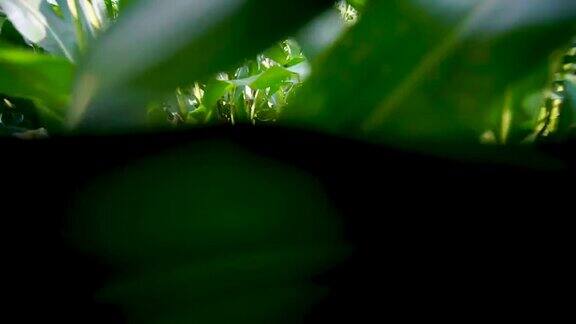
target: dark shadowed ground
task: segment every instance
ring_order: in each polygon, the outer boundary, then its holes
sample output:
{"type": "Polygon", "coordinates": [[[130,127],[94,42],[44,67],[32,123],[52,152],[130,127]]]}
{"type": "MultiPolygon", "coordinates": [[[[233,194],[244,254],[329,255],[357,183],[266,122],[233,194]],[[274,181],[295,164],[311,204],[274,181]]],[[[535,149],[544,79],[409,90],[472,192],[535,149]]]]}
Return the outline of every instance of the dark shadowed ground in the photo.
{"type": "Polygon", "coordinates": [[[537,152],[522,148],[467,148],[468,160],[443,158],[306,132],[272,128],[199,129],[179,134],[62,138],[30,142],[1,139],[2,155],[2,240],[4,316],[18,323],[46,322],[73,323],[311,323],[437,320],[456,322],[475,320],[551,320],[566,314],[571,274],[574,171],[574,144],[540,147],[537,152]],[[531,165],[481,161],[479,155],[531,165]]]}

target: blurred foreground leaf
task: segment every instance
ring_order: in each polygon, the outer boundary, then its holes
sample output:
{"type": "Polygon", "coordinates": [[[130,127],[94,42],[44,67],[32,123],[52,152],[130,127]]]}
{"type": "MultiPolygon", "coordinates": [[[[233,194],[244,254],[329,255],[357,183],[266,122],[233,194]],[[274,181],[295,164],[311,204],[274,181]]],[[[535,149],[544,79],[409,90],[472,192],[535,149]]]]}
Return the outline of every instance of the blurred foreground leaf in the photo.
{"type": "Polygon", "coordinates": [[[313,75],[298,97],[296,103],[287,109],[285,118],[299,124],[304,124],[338,133],[357,135],[383,136],[389,140],[450,141],[475,141],[485,126],[490,109],[494,109],[508,87],[541,65],[555,49],[564,45],[576,32],[576,2],[569,0],[521,0],[499,1],[490,0],[464,1],[445,0],[441,1],[393,0],[368,2],[360,21],[332,52],[321,59],[313,75]]]}
{"type": "Polygon", "coordinates": [[[61,55],[72,61],[76,58],[76,38],[74,25],[67,22],[56,14],[49,3],[44,0],[0,0],[0,6],[14,25],[23,36],[30,42],[38,45],[53,53],[61,55]]]}
{"type": "Polygon", "coordinates": [[[72,83],[74,72],[74,68],[69,62],[62,58],[53,57],[11,47],[4,45],[0,45],[0,93],[7,96],[30,99],[34,101],[47,117],[59,120],[62,124],[64,119],[66,110],[69,104],[72,83]]]}
{"type": "Polygon", "coordinates": [[[57,0],[52,4],[45,0],[0,0],[0,7],[6,14],[16,28],[29,43],[37,45],[53,54],[65,57],[72,62],[76,62],[79,53],[86,47],[89,40],[94,40],[100,30],[107,26],[109,20],[105,0],[57,0]]]}

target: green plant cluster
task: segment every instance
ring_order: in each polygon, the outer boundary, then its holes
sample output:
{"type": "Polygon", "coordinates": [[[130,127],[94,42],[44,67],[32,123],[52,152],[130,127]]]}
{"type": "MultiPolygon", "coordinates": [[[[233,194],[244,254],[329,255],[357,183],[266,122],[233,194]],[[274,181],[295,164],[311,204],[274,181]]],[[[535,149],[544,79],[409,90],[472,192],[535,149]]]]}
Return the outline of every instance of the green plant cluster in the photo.
{"type": "Polygon", "coordinates": [[[213,123],[269,123],[277,120],[281,109],[285,107],[289,98],[302,82],[310,68],[308,62],[295,40],[287,40],[278,44],[252,61],[248,61],[240,67],[230,72],[221,72],[214,78],[204,83],[195,82],[193,86],[178,88],[171,100],[150,107],[148,113],[152,123],[160,125],[167,122],[173,125],[187,124],[196,125],[203,125],[213,123]]]}
{"type": "MultiPolygon", "coordinates": [[[[279,42],[252,60],[248,60],[239,67],[228,72],[221,72],[205,81],[195,82],[191,85],[178,87],[173,95],[168,96],[165,100],[148,102],[148,125],[158,127],[188,125],[204,125],[218,123],[250,123],[254,124],[275,122],[279,117],[281,109],[287,105],[288,99],[310,73],[310,64],[296,40],[292,38],[279,42]]],[[[7,132],[18,133],[30,131],[31,125],[25,122],[24,114],[16,109],[14,104],[4,97],[5,106],[4,121],[1,125],[7,132]]],[[[358,18],[358,11],[350,4],[342,0],[334,4],[343,19],[342,24],[349,26],[354,24],[358,18]]],[[[105,15],[107,23],[113,22],[119,17],[121,4],[117,0],[103,1],[101,14],[105,15]]],[[[50,7],[61,19],[65,14],[67,4],[49,1],[50,7]]],[[[77,31],[76,44],[79,48],[85,37],[81,26],[77,31]]],[[[28,43],[35,51],[44,52],[42,48],[33,43],[28,43]]],[[[102,24],[93,24],[93,28],[102,29],[102,24]]],[[[75,58],[71,55],[66,57],[73,63],[75,58]]],[[[2,16],[1,23],[6,22],[6,17],[2,16]]],[[[41,134],[45,134],[46,130],[42,128],[41,134]]],[[[43,126],[36,122],[35,127],[43,126]]]]}
{"type": "MultiPolygon", "coordinates": [[[[159,104],[152,104],[148,112],[151,123],[158,126],[167,123],[174,125],[188,124],[193,125],[204,125],[212,123],[249,123],[253,124],[275,122],[279,117],[282,109],[287,106],[289,99],[295,92],[310,73],[311,65],[296,39],[288,39],[277,44],[263,53],[258,55],[255,60],[249,60],[240,67],[229,72],[222,72],[216,77],[204,83],[198,82],[191,86],[178,88],[174,96],[159,104]]],[[[345,1],[338,1],[335,5],[343,19],[342,24],[349,26],[355,24],[359,17],[358,10],[351,4],[345,1]]]]}
{"type": "Polygon", "coordinates": [[[576,4],[569,0],[525,0],[341,1],[295,1],[289,6],[264,0],[176,0],[162,7],[152,0],[0,0],[0,81],[2,133],[11,134],[45,128],[50,133],[90,132],[107,133],[166,127],[223,123],[257,124],[274,122],[372,140],[402,143],[443,142],[526,143],[542,138],[561,138],[572,134],[574,109],[573,50],[569,42],[576,33],[576,4]]]}

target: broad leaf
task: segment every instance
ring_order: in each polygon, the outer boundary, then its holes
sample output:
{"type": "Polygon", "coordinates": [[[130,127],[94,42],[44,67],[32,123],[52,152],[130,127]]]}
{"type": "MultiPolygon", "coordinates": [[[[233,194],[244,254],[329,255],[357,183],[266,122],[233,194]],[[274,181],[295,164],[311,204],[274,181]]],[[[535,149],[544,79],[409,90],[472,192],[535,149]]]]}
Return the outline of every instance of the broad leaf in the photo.
{"type": "Polygon", "coordinates": [[[69,105],[69,99],[74,71],[73,66],[67,61],[61,58],[37,54],[24,50],[11,48],[6,46],[0,45],[0,94],[15,97],[30,99],[38,103],[39,108],[44,108],[50,110],[46,112],[56,118],[63,119],[65,110],[69,105]]]}
{"type": "Polygon", "coordinates": [[[100,30],[104,29],[109,23],[105,0],[55,0],[62,17],[60,17],[55,11],[47,0],[0,0],[0,6],[6,13],[19,32],[32,44],[36,44],[51,53],[63,56],[73,62],[77,60],[79,51],[83,50],[89,43],[95,39],[100,30]]]}
{"type": "Polygon", "coordinates": [[[0,0],[0,6],[17,29],[29,42],[37,44],[48,51],[55,54],[61,55],[74,62],[77,53],[76,46],[76,38],[74,26],[68,23],[56,15],[50,4],[44,0],[0,0]]]}
{"type": "Polygon", "coordinates": [[[234,84],[229,82],[215,79],[210,81],[207,85],[205,94],[203,98],[203,103],[205,106],[210,108],[216,106],[217,102],[229,91],[234,88],[234,84]]]}
{"type": "Polygon", "coordinates": [[[29,45],[19,32],[15,28],[11,22],[7,18],[3,24],[2,29],[0,33],[0,42],[13,46],[25,49],[29,49],[29,45]]]}
{"type": "Polygon", "coordinates": [[[507,88],[543,62],[553,50],[563,45],[575,34],[576,2],[569,0],[510,0],[506,1],[480,0],[463,1],[449,0],[426,1],[420,0],[369,1],[357,26],[314,68],[315,73],[298,97],[298,102],[287,110],[286,119],[339,133],[358,134],[377,132],[389,139],[433,140],[476,140],[484,126],[488,109],[501,99],[507,88]]]}
{"type": "Polygon", "coordinates": [[[297,74],[290,71],[282,67],[278,66],[274,66],[262,73],[255,81],[250,84],[251,88],[256,89],[262,89],[273,88],[272,92],[277,91],[282,82],[286,81],[293,77],[297,77],[297,74]]]}
{"type": "Polygon", "coordinates": [[[355,7],[355,8],[360,10],[364,8],[366,4],[367,0],[347,0],[348,3],[355,7]]]}

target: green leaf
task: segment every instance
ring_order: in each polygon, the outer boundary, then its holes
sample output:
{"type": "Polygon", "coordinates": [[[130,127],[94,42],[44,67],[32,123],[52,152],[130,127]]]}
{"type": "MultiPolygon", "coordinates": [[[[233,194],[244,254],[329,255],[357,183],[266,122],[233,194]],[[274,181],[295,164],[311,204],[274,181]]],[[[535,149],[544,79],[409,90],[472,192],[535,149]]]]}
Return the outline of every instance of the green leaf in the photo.
{"type": "Polygon", "coordinates": [[[300,63],[305,61],[307,59],[301,53],[301,49],[297,43],[293,40],[287,40],[276,44],[264,52],[264,56],[271,59],[280,65],[285,67],[289,67],[300,63]]]}
{"type": "Polygon", "coordinates": [[[420,0],[369,1],[360,21],[338,45],[312,69],[315,73],[301,91],[296,103],[287,109],[285,119],[338,133],[353,135],[370,134],[389,139],[426,140],[476,140],[484,127],[488,109],[501,99],[509,86],[546,60],[551,52],[563,45],[575,34],[576,2],[569,0],[521,0],[499,1],[491,0],[463,1],[449,0],[421,1],[420,0]]]}
{"type": "MultiPolygon", "coordinates": [[[[140,0],[131,4],[108,33],[88,56],[81,70],[76,92],[75,101],[70,119],[72,125],[76,125],[86,118],[86,112],[90,121],[109,119],[112,108],[118,115],[123,111],[109,107],[120,104],[108,99],[115,94],[138,93],[137,98],[141,99],[143,94],[154,96],[169,92],[177,86],[204,79],[215,73],[228,70],[246,58],[252,57],[296,30],[333,3],[329,0],[305,1],[293,1],[289,4],[259,0],[172,0],[169,5],[159,6],[157,0],[140,0]],[[108,109],[100,109],[104,105],[108,109]]],[[[128,105],[122,103],[126,110],[128,105]]]]}
{"type": "Polygon", "coordinates": [[[79,51],[83,51],[85,47],[97,37],[100,31],[109,24],[109,20],[105,0],[56,0],[58,14],[49,2],[45,0],[0,0],[0,5],[19,32],[31,43],[39,46],[51,53],[65,57],[74,63],[77,59],[79,51]]]}
{"type": "Polygon", "coordinates": [[[37,54],[27,51],[0,45],[0,94],[15,97],[30,99],[36,102],[40,109],[45,109],[48,114],[63,121],[65,110],[68,106],[74,72],[73,66],[67,61],[61,58],[37,54]]]}
{"type": "Polygon", "coordinates": [[[293,77],[298,75],[282,67],[278,66],[273,66],[258,76],[258,77],[255,81],[250,84],[251,88],[256,89],[262,89],[271,88],[272,93],[276,92],[283,82],[288,80],[293,77]]]}
{"type": "Polygon", "coordinates": [[[203,103],[206,107],[211,108],[215,107],[218,101],[229,91],[234,88],[234,85],[227,81],[218,80],[214,79],[209,81],[206,87],[205,93],[203,99],[203,103]]]}
{"type": "Polygon", "coordinates": [[[47,1],[43,0],[0,0],[0,6],[17,29],[29,42],[37,44],[48,51],[55,54],[61,55],[72,61],[76,59],[76,37],[74,27],[59,17],[58,17],[47,1]]]}
{"type": "Polygon", "coordinates": [[[2,33],[2,28],[6,20],[6,18],[1,16],[0,17],[0,33],[2,33]]]}
{"type": "Polygon", "coordinates": [[[362,10],[365,7],[367,0],[346,0],[348,3],[358,10],[362,10]]]}

